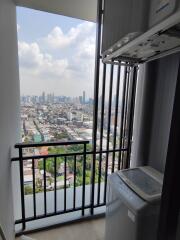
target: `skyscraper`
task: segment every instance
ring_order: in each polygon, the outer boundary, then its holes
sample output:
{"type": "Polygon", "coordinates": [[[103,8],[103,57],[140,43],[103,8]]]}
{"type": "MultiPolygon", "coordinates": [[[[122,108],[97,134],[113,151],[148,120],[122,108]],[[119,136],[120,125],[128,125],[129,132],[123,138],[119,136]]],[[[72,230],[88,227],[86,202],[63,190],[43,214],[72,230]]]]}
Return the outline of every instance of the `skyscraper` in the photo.
{"type": "Polygon", "coordinates": [[[45,102],[46,99],[44,98],[46,98],[45,93],[44,91],[42,94],[42,103],[46,103],[45,102]]]}
{"type": "Polygon", "coordinates": [[[85,97],[85,91],[83,91],[83,103],[84,105],[86,100],[85,97]]]}
{"type": "Polygon", "coordinates": [[[82,105],[83,103],[83,97],[81,96],[79,96],[79,101],[82,105]]]}

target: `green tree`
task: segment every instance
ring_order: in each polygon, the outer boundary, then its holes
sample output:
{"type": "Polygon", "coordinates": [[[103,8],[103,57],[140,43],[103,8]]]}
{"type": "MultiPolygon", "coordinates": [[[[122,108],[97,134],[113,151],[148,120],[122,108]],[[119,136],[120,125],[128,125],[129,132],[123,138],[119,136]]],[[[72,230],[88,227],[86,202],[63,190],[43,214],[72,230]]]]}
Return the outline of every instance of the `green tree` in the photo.
{"type": "Polygon", "coordinates": [[[25,196],[26,195],[34,193],[33,192],[33,190],[31,186],[27,185],[24,187],[25,196]]]}

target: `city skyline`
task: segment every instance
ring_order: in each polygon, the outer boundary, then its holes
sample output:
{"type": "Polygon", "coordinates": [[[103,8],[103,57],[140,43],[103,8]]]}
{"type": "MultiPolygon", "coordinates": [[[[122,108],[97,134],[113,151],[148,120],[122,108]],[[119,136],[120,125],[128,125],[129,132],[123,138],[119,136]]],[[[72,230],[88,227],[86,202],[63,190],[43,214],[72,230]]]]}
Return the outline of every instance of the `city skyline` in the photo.
{"type": "Polygon", "coordinates": [[[19,59],[20,81],[21,95],[40,95],[43,91],[46,92],[50,91],[57,95],[74,96],[80,96],[85,89],[87,98],[92,98],[93,94],[95,55],[95,34],[96,24],[63,16],[27,9],[18,6],[17,11],[17,22],[19,59]]]}
{"type": "Polygon", "coordinates": [[[41,95],[32,95],[28,94],[28,95],[21,94],[21,102],[27,103],[28,102],[33,102],[31,103],[37,102],[41,103],[56,102],[60,102],[67,101],[71,102],[75,101],[76,103],[78,102],[82,104],[90,103],[91,105],[93,102],[93,98],[88,98],[86,97],[86,93],[87,92],[83,91],[82,95],[78,96],[72,96],[74,97],[62,95],[55,95],[54,92],[49,92],[47,93],[43,91],[41,95]]]}

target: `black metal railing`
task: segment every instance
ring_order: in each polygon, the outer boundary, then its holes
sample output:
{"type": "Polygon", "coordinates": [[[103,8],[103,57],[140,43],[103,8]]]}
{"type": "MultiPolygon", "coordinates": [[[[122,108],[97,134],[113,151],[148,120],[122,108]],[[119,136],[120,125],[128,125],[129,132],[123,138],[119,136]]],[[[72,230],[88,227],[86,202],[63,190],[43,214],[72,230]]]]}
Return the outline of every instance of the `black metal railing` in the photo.
{"type": "Polygon", "coordinates": [[[17,158],[13,158],[12,161],[19,164],[20,181],[21,203],[21,219],[16,219],[15,224],[22,224],[22,230],[26,230],[26,223],[40,219],[68,213],[72,212],[81,211],[82,216],[86,215],[84,210],[89,209],[89,210],[104,206],[106,204],[105,183],[107,181],[106,162],[102,160],[102,156],[106,156],[108,154],[114,154],[121,152],[127,152],[127,149],[112,149],[96,151],[95,156],[101,156],[100,164],[104,163],[104,167],[101,166],[101,171],[95,168],[95,173],[93,173],[92,162],[93,151],[87,151],[87,147],[88,141],[69,141],[65,142],[55,142],[35,143],[23,144],[25,143],[16,144],[15,147],[19,151],[19,155],[17,158]],[[50,153],[48,155],[38,154],[33,154],[28,156],[24,154],[24,150],[33,149],[31,148],[38,149],[45,146],[47,147],[74,146],[82,146],[81,151],[69,152],[69,149],[67,152],[54,154],[50,153]],[[33,207],[32,209],[31,216],[26,212],[30,206],[25,204],[27,196],[25,190],[26,185],[24,179],[25,173],[24,173],[27,161],[31,162],[32,172],[31,171],[32,179],[32,183],[31,203],[33,207]],[[53,178],[53,188],[49,190],[47,187],[47,161],[53,162],[53,169],[51,169],[53,178]],[[61,158],[61,163],[63,166],[64,170],[61,176],[64,182],[59,192],[57,184],[58,183],[57,178],[58,169],[59,165],[57,163],[59,158],[61,158]],[[40,192],[37,192],[37,179],[38,181],[37,165],[38,161],[41,161],[42,175],[42,187],[40,192]],[[71,164],[71,175],[73,175],[73,182],[70,187],[67,179],[68,169],[71,164]],[[48,205],[47,200],[47,195],[48,191],[51,192],[51,206],[53,204],[53,208],[50,210],[46,209],[48,205]],[[80,184],[77,184],[77,178],[78,174],[77,169],[77,163],[79,168],[82,170],[79,176],[82,180],[80,184]],[[86,180],[86,173],[90,170],[91,174],[91,181],[87,183],[86,180]],[[94,197],[97,196],[97,202],[95,199],[91,200],[91,196],[92,188],[95,193],[94,197]],[[43,212],[38,213],[39,211],[40,204],[44,206],[43,212]],[[37,205],[37,198],[41,193],[41,200],[37,205]],[[61,197],[61,201],[58,203],[57,192],[61,197]],[[69,198],[67,202],[67,197],[68,190],[71,190],[71,194],[68,194],[69,198]],[[92,181],[92,175],[95,174],[95,181],[92,181]],[[86,188],[89,188],[88,200],[87,197],[87,193],[86,188]],[[95,191],[95,186],[97,186],[97,190],[95,191]],[[66,204],[71,201],[71,204],[66,204]],[[59,203],[59,208],[56,204],[59,203]],[[104,178],[101,178],[103,174],[104,178]]]}
{"type": "Polygon", "coordinates": [[[107,64],[102,64],[102,80],[99,78],[99,84],[94,103],[94,117],[93,136],[91,148],[88,141],[47,142],[41,143],[27,143],[16,144],[15,147],[19,153],[18,157],[11,160],[19,164],[21,205],[21,216],[15,222],[16,225],[22,224],[22,230],[25,231],[27,223],[41,219],[70,213],[74,213],[80,211],[82,216],[86,216],[87,211],[92,217],[94,214],[94,210],[105,205],[106,201],[107,183],[108,175],[116,171],[130,166],[130,160],[134,112],[137,75],[137,67],[124,62],[119,62],[119,65],[107,64]],[[25,167],[27,160],[32,167],[31,178],[32,191],[30,197],[25,194],[26,187],[24,179],[25,167]],[[53,148],[63,147],[68,151],[60,152],[53,152],[49,151],[48,154],[32,154],[31,149],[40,148],[42,147],[53,148]],[[51,189],[49,189],[48,169],[47,168],[50,161],[51,163],[51,189]],[[37,164],[40,164],[41,176],[40,191],[39,189],[37,164]],[[69,168],[70,166],[70,173],[74,176],[70,185],[68,180],[69,168]],[[61,181],[59,179],[59,162],[61,162],[61,181]],[[68,146],[82,146],[74,150],[68,146]],[[59,182],[62,182],[60,187],[59,182]],[[28,211],[31,207],[31,212],[28,211]],[[31,153],[29,156],[27,152],[31,153]]]}

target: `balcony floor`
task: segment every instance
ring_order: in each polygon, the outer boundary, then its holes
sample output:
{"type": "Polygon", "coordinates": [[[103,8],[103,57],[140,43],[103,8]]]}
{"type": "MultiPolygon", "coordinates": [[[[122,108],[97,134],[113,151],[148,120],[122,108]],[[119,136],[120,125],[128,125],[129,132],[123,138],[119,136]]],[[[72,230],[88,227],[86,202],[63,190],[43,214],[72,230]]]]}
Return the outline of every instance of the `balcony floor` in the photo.
{"type": "MultiPolygon", "coordinates": [[[[86,221],[72,224],[49,230],[31,234],[27,235],[27,236],[32,238],[36,240],[104,240],[105,232],[105,220],[106,219],[102,218],[101,219],[91,220],[86,221]]],[[[20,240],[21,238],[19,237],[15,240],[20,240]]]]}

